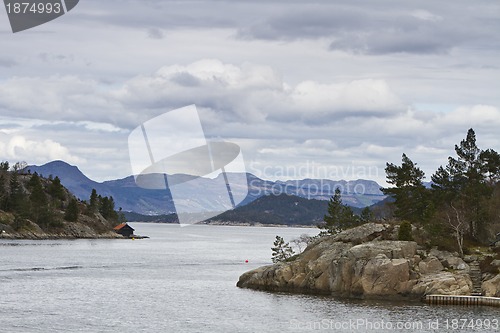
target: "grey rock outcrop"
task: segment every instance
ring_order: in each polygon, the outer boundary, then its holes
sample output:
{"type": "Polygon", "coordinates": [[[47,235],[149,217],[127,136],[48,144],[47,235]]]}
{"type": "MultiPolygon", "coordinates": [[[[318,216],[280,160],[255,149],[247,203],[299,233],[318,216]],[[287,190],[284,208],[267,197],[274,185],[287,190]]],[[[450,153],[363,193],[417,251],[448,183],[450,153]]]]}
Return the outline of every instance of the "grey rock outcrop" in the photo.
{"type": "Polygon", "coordinates": [[[493,297],[500,297],[500,274],[499,274],[494,277],[493,278],[483,282],[482,284],[482,288],[484,295],[484,296],[493,297]]]}
{"type": "Polygon", "coordinates": [[[419,298],[427,294],[468,295],[472,289],[472,283],[466,271],[466,264],[462,261],[454,259],[452,254],[436,252],[422,260],[417,253],[417,243],[408,241],[399,241],[387,239],[394,232],[389,225],[368,223],[333,236],[324,237],[309,245],[303,253],[294,261],[261,267],[243,274],[237,283],[238,287],[275,291],[286,291],[312,293],[320,293],[351,297],[370,298],[397,298],[402,297],[419,298]],[[452,271],[445,271],[445,259],[448,267],[457,267],[452,271]]]}
{"type": "Polygon", "coordinates": [[[418,268],[420,273],[423,274],[437,273],[443,270],[445,268],[444,267],[439,260],[435,257],[429,257],[424,260],[418,263],[418,268]]]}

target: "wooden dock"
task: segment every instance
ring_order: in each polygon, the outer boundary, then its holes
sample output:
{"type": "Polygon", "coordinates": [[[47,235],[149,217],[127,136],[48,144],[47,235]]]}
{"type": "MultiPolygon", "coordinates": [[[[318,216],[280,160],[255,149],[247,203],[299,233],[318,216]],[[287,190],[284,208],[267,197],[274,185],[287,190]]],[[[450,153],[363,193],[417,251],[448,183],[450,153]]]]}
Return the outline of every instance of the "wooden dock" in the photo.
{"type": "Polygon", "coordinates": [[[425,302],[429,304],[440,305],[454,305],[477,306],[493,306],[500,307],[500,298],[496,297],[472,296],[446,295],[425,295],[425,302]]]}

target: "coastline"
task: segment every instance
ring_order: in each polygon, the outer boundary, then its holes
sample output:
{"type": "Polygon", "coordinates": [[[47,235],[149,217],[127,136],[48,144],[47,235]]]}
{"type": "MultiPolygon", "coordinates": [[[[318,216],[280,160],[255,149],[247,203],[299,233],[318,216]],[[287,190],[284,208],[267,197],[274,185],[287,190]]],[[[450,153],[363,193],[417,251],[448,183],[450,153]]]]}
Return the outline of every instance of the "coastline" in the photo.
{"type": "Polygon", "coordinates": [[[368,223],[361,226],[346,230],[338,234],[320,238],[313,242],[300,254],[287,260],[254,269],[242,274],[237,283],[238,287],[264,291],[327,295],[357,299],[383,299],[420,300],[427,295],[474,296],[479,292],[481,296],[500,297],[499,274],[491,274],[479,271],[483,279],[475,279],[476,268],[479,264],[479,256],[470,255],[460,259],[457,253],[452,253],[434,248],[428,250],[411,241],[401,241],[397,239],[397,234],[391,225],[368,223]]]}
{"type": "Polygon", "coordinates": [[[88,234],[80,235],[60,233],[51,233],[37,234],[29,232],[13,233],[0,233],[0,240],[64,240],[87,239],[129,239],[113,232],[108,232],[100,234],[88,234]]]}
{"type": "Polygon", "coordinates": [[[196,225],[229,226],[233,226],[256,227],[266,227],[289,228],[294,228],[317,229],[317,226],[313,225],[295,225],[275,224],[265,224],[256,222],[254,223],[249,222],[243,223],[236,223],[228,221],[227,222],[223,221],[212,221],[208,222],[202,221],[194,224],[196,225]]]}

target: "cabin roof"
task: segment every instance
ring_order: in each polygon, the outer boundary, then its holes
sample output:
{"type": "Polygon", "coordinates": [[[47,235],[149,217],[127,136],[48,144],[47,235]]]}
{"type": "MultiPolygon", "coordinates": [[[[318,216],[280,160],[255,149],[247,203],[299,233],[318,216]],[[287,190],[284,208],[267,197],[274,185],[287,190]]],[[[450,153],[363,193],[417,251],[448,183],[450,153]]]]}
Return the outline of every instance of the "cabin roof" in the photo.
{"type": "Polygon", "coordinates": [[[121,228],[127,227],[133,230],[131,231],[133,231],[135,230],[126,223],[122,223],[118,225],[113,228],[113,230],[117,231],[123,229],[121,228]]]}

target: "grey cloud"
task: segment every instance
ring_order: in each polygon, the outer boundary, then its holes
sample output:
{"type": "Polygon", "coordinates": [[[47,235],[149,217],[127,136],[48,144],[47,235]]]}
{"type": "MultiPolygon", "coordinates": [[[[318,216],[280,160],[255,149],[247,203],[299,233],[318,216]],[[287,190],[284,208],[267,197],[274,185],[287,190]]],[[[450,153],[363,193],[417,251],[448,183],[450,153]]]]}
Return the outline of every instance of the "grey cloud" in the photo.
{"type": "Polygon", "coordinates": [[[79,11],[72,13],[75,20],[96,22],[126,27],[154,29],[206,28],[234,27],[240,18],[235,15],[227,15],[228,12],[232,14],[245,14],[234,2],[218,1],[165,1],[161,0],[153,1],[143,1],[138,0],[125,2],[121,1],[95,1],[93,6],[100,8],[100,12],[90,11],[86,11],[85,8],[79,7],[79,11]]]}
{"type": "Polygon", "coordinates": [[[148,37],[152,38],[153,39],[163,39],[164,37],[164,35],[162,30],[157,28],[149,28],[148,31],[148,37]]]}
{"type": "MultiPolygon", "coordinates": [[[[500,28],[500,22],[490,18],[492,8],[488,7],[468,8],[468,4],[461,2],[455,2],[452,9],[449,5],[438,6],[434,3],[424,15],[415,15],[415,10],[426,6],[422,3],[412,1],[392,6],[388,1],[384,7],[371,1],[365,1],[361,7],[359,3],[348,5],[341,5],[334,3],[320,5],[300,4],[283,9],[283,13],[265,16],[255,24],[238,29],[238,37],[245,39],[292,40],[318,38],[332,38],[330,49],[362,54],[371,54],[375,55],[396,53],[429,54],[444,53],[455,47],[466,45],[481,46],[487,48],[498,48],[496,33],[500,28]]],[[[500,10],[497,4],[495,11],[500,10]]]]}
{"type": "Polygon", "coordinates": [[[181,86],[186,87],[191,87],[200,86],[201,84],[200,80],[192,75],[188,73],[182,72],[184,73],[178,73],[174,75],[171,79],[171,80],[181,86]]]}
{"type": "Polygon", "coordinates": [[[0,60],[0,67],[10,68],[18,65],[18,62],[14,60],[15,59],[1,57],[0,60]]]}
{"type": "Polygon", "coordinates": [[[404,53],[419,54],[436,54],[448,52],[451,48],[460,42],[452,37],[454,36],[441,36],[427,27],[410,31],[404,31],[397,29],[389,29],[382,31],[369,32],[365,34],[354,34],[356,33],[344,34],[330,44],[330,50],[337,50],[348,51],[353,53],[379,55],[384,54],[404,53]]]}
{"type": "Polygon", "coordinates": [[[70,54],[69,55],[61,54],[56,54],[43,52],[38,54],[38,58],[44,62],[48,63],[51,62],[70,63],[74,62],[74,56],[70,54]]]}

